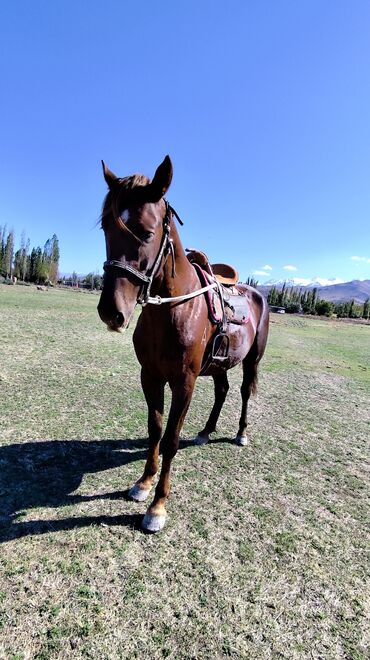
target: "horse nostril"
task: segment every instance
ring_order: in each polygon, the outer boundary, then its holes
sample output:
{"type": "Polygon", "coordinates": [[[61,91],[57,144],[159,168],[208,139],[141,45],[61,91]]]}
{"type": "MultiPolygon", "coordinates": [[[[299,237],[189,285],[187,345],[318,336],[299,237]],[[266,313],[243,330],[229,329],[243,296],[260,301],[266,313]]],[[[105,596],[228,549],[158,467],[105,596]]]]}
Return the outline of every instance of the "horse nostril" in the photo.
{"type": "Polygon", "coordinates": [[[116,315],[115,319],[115,323],[117,327],[121,327],[124,323],[124,317],[122,313],[120,312],[119,311],[116,315]]]}

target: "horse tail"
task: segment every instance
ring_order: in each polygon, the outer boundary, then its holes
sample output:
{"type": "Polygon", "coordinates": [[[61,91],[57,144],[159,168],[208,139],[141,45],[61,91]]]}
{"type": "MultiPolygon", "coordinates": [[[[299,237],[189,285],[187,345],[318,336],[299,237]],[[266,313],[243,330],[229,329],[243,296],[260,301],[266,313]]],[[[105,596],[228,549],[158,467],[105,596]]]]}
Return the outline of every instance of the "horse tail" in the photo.
{"type": "Polygon", "coordinates": [[[269,308],[266,297],[261,294],[259,294],[261,301],[262,306],[260,319],[257,328],[256,336],[257,344],[257,364],[263,356],[266,347],[269,328],[269,308]]]}
{"type": "Polygon", "coordinates": [[[250,390],[252,394],[256,394],[258,383],[258,365],[265,351],[267,341],[269,326],[269,307],[266,299],[261,293],[254,289],[253,288],[252,295],[254,300],[260,308],[261,312],[257,327],[255,338],[251,348],[243,363],[243,367],[244,373],[248,372],[248,378],[250,385],[250,390]]]}
{"type": "Polygon", "coordinates": [[[249,368],[249,372],[251,380],[250,389],[252,395],[256,395],[258,387],[258,367],[259,361],[257,355],[257,357],[252,364],[250,364],[249,368]]]}

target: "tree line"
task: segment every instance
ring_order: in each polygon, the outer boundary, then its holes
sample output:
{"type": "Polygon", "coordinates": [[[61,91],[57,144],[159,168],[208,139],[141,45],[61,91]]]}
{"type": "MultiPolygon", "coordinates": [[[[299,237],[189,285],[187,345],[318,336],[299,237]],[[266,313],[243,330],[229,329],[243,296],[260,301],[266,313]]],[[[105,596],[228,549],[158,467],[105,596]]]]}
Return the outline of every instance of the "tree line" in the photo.
{"type": "Polygon", "coordinates": [[[26,282],[31,282],[42,284],[49,282],[53,284],[57,282],[60,254],[58,238],[55,233],[51,238],[48,238],[43,248],[39,247],[30,248],[30,241],[22,232],[19,249],[15,251],[15,239],[13,229],[8,232],[6,226],[0,226],[0,274],[6,279],[10,279],[13,277],[26,282]]]}
{"type": "Polygon", "coordinates": [[[369,298],[362,304],[358,304],[353,300],[346,302],[337,303],[320,299],[317,288],[302,291],[302,288],[292,287],[287,287],[285,282],[280,290],[274,285],[270,290],[267,298],[269,305],[274,306],[284,307],[287,313],[300,313],[314,315],[323,315],[328,316],[335,315],[342,318],[360,318],[369,319],[370,313],[370,303],[369,298]]]}
{"type": "Polygon", "coordinates": [[[60,281],[62,285],[74,287],[81,287],[93,290],[98,290],[102,289],[103,281],[103,277],[99,273],[95,273],[91,272],[84,276],[80,276],[75,271],[69,276],[63,276],[60,281]]]}

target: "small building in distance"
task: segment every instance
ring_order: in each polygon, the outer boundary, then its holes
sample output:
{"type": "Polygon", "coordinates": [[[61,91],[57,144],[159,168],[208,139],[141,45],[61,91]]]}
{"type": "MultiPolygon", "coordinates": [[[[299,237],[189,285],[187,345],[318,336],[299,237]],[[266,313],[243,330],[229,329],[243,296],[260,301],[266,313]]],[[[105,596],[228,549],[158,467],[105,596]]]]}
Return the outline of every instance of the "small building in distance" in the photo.
{"type": "Polygon", "coordinates": [[[273,305],[269,305],[270,312],[282,314],[286,313],[285,312],[285,307],[282,307],[273,305]]]}

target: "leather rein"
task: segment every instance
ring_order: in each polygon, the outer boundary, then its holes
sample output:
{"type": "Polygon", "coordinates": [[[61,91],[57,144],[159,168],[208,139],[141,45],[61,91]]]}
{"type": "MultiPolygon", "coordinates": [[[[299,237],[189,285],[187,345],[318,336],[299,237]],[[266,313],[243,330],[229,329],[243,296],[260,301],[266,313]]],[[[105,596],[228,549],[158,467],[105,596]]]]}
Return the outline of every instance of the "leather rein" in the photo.
{"type": "MultiPolygon", "coordinates": [[[[211,289],[217,288],[216,282],[203,287],[191,293],[175,297],[163,298],[158,295],[154,297],[150,296],[151,287],[155,276],[159,269],[163,256],[171,253],[173,265],[173,278],[175,275],[175,260],[174,249],[172,240],[169,236],[172,216],[174,215],[180,224],[184,225],[177,213],[165,198],[164,200],[166,209],[165,216],[163,220],[163,232],[159,251],[153,265],[148,273],[143,273],[125,261],[111,260],[105,261],[103,265],[104,273],[111,270],[120,271],[130,274],[138,280],[142,285],[137,298],[137,303],[143,306],[150,304],[160,305],[166,303],[180,302],[191,299],[202,294],[211,289]]],[[[119,225],[123,228],[128,230],[124,224],[120,221],[119,225]]],[[[140,242],[138,238],[133,234],[134,238],[140,242]]]]}

